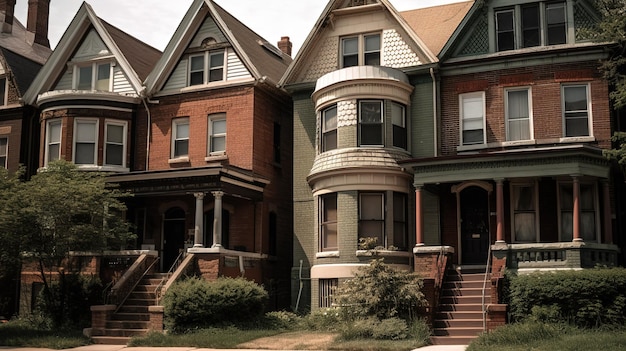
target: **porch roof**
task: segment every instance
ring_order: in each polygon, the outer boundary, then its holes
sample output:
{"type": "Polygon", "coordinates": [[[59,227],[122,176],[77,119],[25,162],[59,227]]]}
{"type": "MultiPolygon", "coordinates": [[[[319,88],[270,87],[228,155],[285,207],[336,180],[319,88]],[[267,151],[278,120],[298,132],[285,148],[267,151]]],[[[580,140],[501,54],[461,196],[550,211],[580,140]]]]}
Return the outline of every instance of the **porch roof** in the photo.
{"type": "Polygon", "coordinates": [[[413,169],[414,175],[414,184],[417,186],[426,184],[459,182],[467,180],[484,180],[499,179],[565,176],[588,176],[600,178],[609,178],[610,162],[602,154],[601,149],[585,145],[569,145],[567,146],[549,147],[529,149],[518,149],[466,155],[459,155],[409,160],[398,162],[413,169]]]}

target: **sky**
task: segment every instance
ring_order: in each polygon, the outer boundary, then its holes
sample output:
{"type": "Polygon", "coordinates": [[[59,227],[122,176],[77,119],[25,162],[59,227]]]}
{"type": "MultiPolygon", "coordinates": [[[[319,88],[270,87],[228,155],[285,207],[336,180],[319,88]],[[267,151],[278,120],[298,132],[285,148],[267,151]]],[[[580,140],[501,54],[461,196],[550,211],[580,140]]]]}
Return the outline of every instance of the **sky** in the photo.
{"type": "MultiPolygon", "coordinates": [[[[328,0],[214,0],[218,4],[269,42],[275,45],[282,36],[289,36],[293,46],[292,56],[294,57],[327,4],[328,0]]],[[[160,50],[164,50],[193,0],[87,0],[99,17],[140,40],[160,50]]],[[[49,38],[51,46],[54,49],[83,2],[82,0],[50,0],[49,38]]],[[[456,2],[464,0],[389,0],[398,11],[408,10],[456,2]]],[[[26,26],[27,0],[16,0],[15,16],[26,26]]]]}

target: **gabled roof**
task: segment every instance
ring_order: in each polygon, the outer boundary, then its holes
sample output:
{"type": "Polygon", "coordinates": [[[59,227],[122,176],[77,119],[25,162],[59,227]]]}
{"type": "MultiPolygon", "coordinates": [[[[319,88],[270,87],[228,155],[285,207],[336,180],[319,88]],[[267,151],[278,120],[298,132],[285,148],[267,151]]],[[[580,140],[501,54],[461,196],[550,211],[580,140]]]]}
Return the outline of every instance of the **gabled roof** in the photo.
{"type": "MultiPolygon", "coordinates": [[[[310,56],[310,52],[315,45],[315,43],[323,33],[324,28],[329,20],[332,21],[332,12],[345,6],[346,0],[330,0],[320,16],[298,52],[293,62],[279,83],[280,86],[287,84],[306,62],[304,58],[310,56]]],[[[383,6],[406,33],[413,42],[417,48],[419,48],[427,59],[429,63],[436,62],[437,58],[420,37],[412,28],[395,8],[391,4],[388,0],[375,0],[374,2],[383,6]]]]}
{"type": "Polygon", "coordinates": [[[453,33],[468,13],[475,0],[461,2],[400,12],[400,14],[434,54],[438,55],[453,33]]]}
{"type": "Polygon", "coordinates": [[[0,52],[7,66],[6,68],[11,71],[13,79],[20,96],[23,96],[35,78],[42,66],[40,63],[32,61],[25,57],[15,53],[10,50],[0,46],[0,52]]]}
{"type": "Polygon", "coordinates": [[[160,90],[180,59],[196,32],[207,16],[211,16],[235,52],[254,78],[258,80],[266,79],[272,82],[276,82],[280,79],[292,60],[290,56],[280,51],[221,7],[211,0],[194,0],[165,49],[163,54],[152,73],[147,77],[146,84],[149,94],[153,94],[160,90]]]}
{"type": "MultiPolygon", "coordinates": [[[[36,43],[30,43],[28,39],[28,31],[18,19],[14,16],[11,33],[0,32],[0,47],[7,49],[18,55],[19,55],[39,64],[42,65],[46,62],[52,51],[50,48],[36,43]]],[[[5,14],[0,11],[0,17],[4,18],[5,14]]]]}
{"type": "Polygon", "coordinates": [[[125,73],[132,87],[137,93],[141,93],[143,89],[143,80],[160,56],[160,51],[140,41],[119,29],[98,18],[90,5],[84,2],[63,35],[56,48],[37,76],[35,80],[24,96],[24,101],[28,104],[35,104],[38,95],[50,89],[64,71],[67,63],[90,30],[94,29],[115,58],[117,63],[125,73]]]}

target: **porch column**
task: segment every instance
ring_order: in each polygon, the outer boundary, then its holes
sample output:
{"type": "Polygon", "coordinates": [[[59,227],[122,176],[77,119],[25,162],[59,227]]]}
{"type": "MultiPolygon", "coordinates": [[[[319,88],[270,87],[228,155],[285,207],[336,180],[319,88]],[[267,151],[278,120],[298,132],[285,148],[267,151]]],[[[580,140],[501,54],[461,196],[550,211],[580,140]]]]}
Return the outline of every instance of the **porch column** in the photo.
{"type": "Polygon", "coordinates": [[[203,232],[204,234],[203,225],[203,215],[204,201],[205,193],[194,193],[194,197],[196,198],[195,211],[195,216],[194,239],[194,247],[203,247],[203,232]]]}
{"type": "Polygon", "coordinates": [[[422,186],[416,186],[415,193],[415,207],[416,215],[415,219],[416,221],[415,225],[416,235],[416,246],[424,246],[423,229],[422,204],[422,198],[421,196],[422,186]]]}
{"type": "Polygon", "coordinates": [[[610,184],[608,179],[602,180],[603,194],[604,230],[605,230],[605,244],[613,244],[612,229],[611,201],[610,200],[610,184]]]}
{"type": "Polygon", "coordinates": [[[497,222],[496,231],[496,243],[505,243],[504,236],[504,206],[503,185],[504,179],[495,179],[496,183],[496,218],[497,222]]]}
{"type": "Polygon", "coordinates": [[[573,216],[572,214],[573,220],[573,241],[576,242],[583,241],[580,235],[580,184],[578,176],[573,176],[573,216]]]}
{"type": "Polygon", "coordinates": [[[215,191],[211,193],[214,197],[214,210],[213,233],[213,243],[212,247],[221,247],[222,231],[222,198],[224,194],[222,191],[215,191]]]}

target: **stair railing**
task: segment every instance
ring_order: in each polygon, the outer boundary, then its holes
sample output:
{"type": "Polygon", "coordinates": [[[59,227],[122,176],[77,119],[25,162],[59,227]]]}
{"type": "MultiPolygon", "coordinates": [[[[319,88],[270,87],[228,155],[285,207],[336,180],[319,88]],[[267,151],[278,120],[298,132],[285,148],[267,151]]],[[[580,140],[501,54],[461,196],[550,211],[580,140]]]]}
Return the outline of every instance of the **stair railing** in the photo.
{"type": "Polygon", "coordinates": [[[485,270],[485,275],[483,283],[482,292],[482,301],[481,301],[483,316],[483,331],[486,331],[487,327],[486,324],[487,310],[485,302],[485,294],[488,278],[489,280],[489,274],[491,266],[491,255],[492,257],[491,248],[491,242],[490,242],[488,250],[488,258],[485,270]]]}
{"type": "MultiPolygon", "coordinates": [[[[147,274],[149,273],[154,266],[159,260],[159,257],[156,257],[148,267],[142,270],[141,267],[136,267],[138,268],[131,272],[126,272],[130,274],[126,278],[126,280],[122,287],[117,289],[112,289],[110,295],[116,298],[114,302],[117,306],[114,313],[117,313],[121,307],[125,302],[136,287],[141,279],[147,274]],[[124,297],[119,300],[120,295],[124,297]]],[[[124,279],[124,275],[120,281],[124,279]]]]}
{"type": "Polygon", "coordinates": [[[161,280],[157,286],[154,291],[155,297],[155,304],[158,306],[162,297],[162,290],[168,280],[172,275],[178,268],[182,262],[186,255],[186,251],[182,250],[165,275],[161,280]]]}

